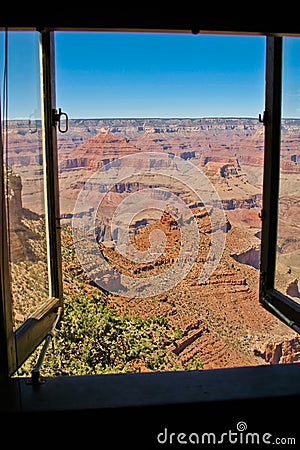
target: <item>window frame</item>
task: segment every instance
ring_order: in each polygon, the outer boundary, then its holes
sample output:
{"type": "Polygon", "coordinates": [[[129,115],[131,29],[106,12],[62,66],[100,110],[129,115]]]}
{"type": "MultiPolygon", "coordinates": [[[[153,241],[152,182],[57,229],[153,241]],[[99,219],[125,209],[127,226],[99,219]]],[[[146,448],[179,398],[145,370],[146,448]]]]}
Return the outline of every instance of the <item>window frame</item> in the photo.
{"type": "MultiPolygon", "coordinates": [[[[49,277],[49,300],[21,325],[17,330],[13,333],[11,297],[9,279],[9,262],[8,251],[3,162],[0,166],[0,193],[2,201],[0,212],[0,227],[2,243],[0,250],[0,354],[0,375],[10,376],[17,370],[46,336],[56,319],[59,308],[63,306],[62,271],[60,228],[59,193],[56,128],[54,29],[41,29],[40,35],[41,92],[42,110],[44,171],[47,242],[47,253],[49,277]]],[[[282,36],[266,36],[265,112],[263,120],[265,128],[263,186],[262,229],[261,246],[261,262],[259,300],[262,306],[297,332],[300,332],[300,305],[274,288],[276,260],[278,205],[280,166],[281,95],[282,89],[282,36]]],[[[3,161],[3,144],[1,140],[1,155],[3,161]]]]}
{"type": "Polygon", "coordinates": [[[265,126],[264,159],[263,186],[262,228],[261,247],[261,267],[260,276],[259,299],[262,306],[298,333],[300,333],[300,304],[299,304],[275,288],[276,253],[277,243],[278,212],[279,194],[280,172],[281,130],[282,88],[282,58],[283,40],[282,36],[268,36],[266,43],[266,73],[265,96],[265,109],[263,121],[265,126]]]}
{"type": "Polygon", "coordinates": [[[43,135],[42,139],[43,151],[44,187],[48,271],[49,289],[49,298],[13,332],[12,301],[9,276],[10,270],[5,199],[3,156],[4,147],[1,134],[1,156],[0,191],[1,199],[0,228],[2,239],[0,254],[1,270],[0,304],[1,308],[0,317],[0,328],[1,332],[0,341],[0,375],[11,376],[46,337],[63,305],[62,270],[60,228],[59,193],[56,127],[55,86],[54,31],[40,30],[40,62],[41,84],[42,125],[43,135]]]}

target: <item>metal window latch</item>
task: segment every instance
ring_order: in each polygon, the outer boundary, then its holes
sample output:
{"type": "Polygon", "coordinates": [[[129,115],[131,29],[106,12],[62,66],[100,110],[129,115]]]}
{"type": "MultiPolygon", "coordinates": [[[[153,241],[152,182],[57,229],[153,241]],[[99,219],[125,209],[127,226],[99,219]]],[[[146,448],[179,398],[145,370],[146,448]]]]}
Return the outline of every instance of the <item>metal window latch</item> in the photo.
{"type": "MultiPolygon", "coordinates": [[[[31,377],[28,381],[27,379],[27,384],[35,386],[41,385],[41,384],[45,383],[45,379],[41,376],[40,371],[41,366],[43,362],[45,355],[46,352],[50,342],[54,335],[54,332],[57,325],[61,316],[62,309],[63,308],[59,307],[54,321],[50,330],[46,336],[43,346],[39,355],[38,360],[35,366],[31,372],[31,377]]],[[[53,345],[53,340],[52,343],[53,345]]]]}
{"type": "Polygon", "coordinates": [[[63,112],[62,111],[60,107],[58,110],[58,113],[56,109],[53,109],[53,121],[54,125],[58,124],[58,129],[60,133],[66,133],[68,130],[68,121],[69,119],[67,113],[63,112]],[[65,123],[62,125],[63,121],[65,123]]]}

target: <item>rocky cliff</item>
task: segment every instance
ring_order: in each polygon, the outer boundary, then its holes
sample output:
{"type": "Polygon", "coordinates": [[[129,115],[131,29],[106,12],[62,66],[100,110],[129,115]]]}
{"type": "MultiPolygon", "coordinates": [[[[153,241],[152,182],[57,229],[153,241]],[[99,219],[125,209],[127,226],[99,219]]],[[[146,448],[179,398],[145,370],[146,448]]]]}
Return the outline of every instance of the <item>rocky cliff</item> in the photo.
{"type": "Polygon", "coordinates": [[[263,355],[265,359],[268,363],[273,364],[282,363],[280,364],[289,363],[294,363],[300,361],[300,337],[295,337],[295,338],[277,343],[272,343],[268,344],[263,355]]]}
{"type": "Polygon", "coordinates": [[[29,241],[33,239],[38,239],[34,232],[28,228],[24,220],[27,217],[29,217],[37,219],[38,216],[30,211],[23,208],[22,203],[22,181],[20,175],[14,172],[11,167],[5,166],[6,193],[8,220],[9,237],[10,255],[10,260],[13,262],[17,262],[25,260],[34,260],[36,256],[29,245],[29,241]]]}

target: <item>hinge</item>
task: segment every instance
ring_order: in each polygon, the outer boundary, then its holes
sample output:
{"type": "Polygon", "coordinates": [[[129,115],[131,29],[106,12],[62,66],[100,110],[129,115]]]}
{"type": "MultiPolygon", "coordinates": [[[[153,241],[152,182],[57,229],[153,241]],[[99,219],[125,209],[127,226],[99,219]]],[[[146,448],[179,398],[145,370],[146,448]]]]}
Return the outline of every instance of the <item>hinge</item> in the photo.
{"type": "Polygon", "coordinates": [[[263,125],[267,125],[266,124],[268,120],[268,115],[267,111],[264,111],[262,116],[260,113],[258,117],[260,123],[263,123],[263,125]]]}
{"type": "Polygon", "coordinates": [[[266,272],[260,272],[260,293],[259,297],[260,303],[264,303],[264,302],[266,299],[266,272]]]}

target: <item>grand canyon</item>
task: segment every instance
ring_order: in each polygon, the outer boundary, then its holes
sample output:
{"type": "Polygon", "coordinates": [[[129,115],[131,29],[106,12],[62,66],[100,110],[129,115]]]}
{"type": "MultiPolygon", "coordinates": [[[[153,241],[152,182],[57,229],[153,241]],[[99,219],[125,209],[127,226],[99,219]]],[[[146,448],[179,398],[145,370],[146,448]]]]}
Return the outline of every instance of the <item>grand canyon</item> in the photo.
{"type": "MultiPolygon", "coordinates": [[[[69,132],[58,135],[60,205],[63,245],[76,247],[76,243],[70,239],[70,231],[79,217],[87,224],[91,216],[97,225],[90,229],[92,239],[103,259],[107,262],[99,284],[92,264],[86,276],[87,285],[99,287],[107,297],[108,304],[117,311],[144,317],[158,313],[168,318],[171,326],[180,328],[182,335],[172,350],[181,368],[190,360],[198,356],[204,369],[226,367],[295,362],[300,361],[300,339],[294,332],[261,307],[259,301],[259,277],[264,150],[264,126],[256,119],[247,118],[155,119],[73,119],[69,121],[69,132]],[[166,282],[158,292],[153,285],[139,295],[130,291],[123,279],[147,278],[162,280],[165,271],[172,268],[182,248],[180,220],[188,222],[189,218],[179,217],[165,192],[178,196],[186,205],[197,227],[197,251],[187,272],[172,286],[166,282]],[[177,160],[198,170],[209,182],[217,194],[224,215],[222,223],[212,224],[213,206],[201,202],[193,190],[193,182],[182,184],[179,176],[170,184],[164,174],[165,160],[173,166],[177,160]],[[136,207],[138,213],[131,216],[128,226],[132,247],[143,254],[164,235],[164,246],[146,260],[127,260],[115,243],[111,229],[112,217],[123,201],[130,208],[136,207]],[[201,279],[200,274],[208,260],[215,260],[209,251],[215,239],[221,239],[224,244],[220,257],[207,278],[201,279]],[[126,157],[135,163],[122,180],[118,179],[118,162],[126,157]],[[140,193],[150,190],[155,205],[165,203],[165,208],[157,210],[144,204],[140,193]],[[116,170],[116,182],[108,189],[103,189],[103,178],[108,171],[116,170]],[[151,163],[155,178],[143,168],[143,154],[155,155],[151,163]],[[101,212],[94,207],[101,196],[101,212]]],[[[16,327],[37,307],[37,296],[42,302],[47,296],[43,194],[43,176],[40,123],[20,121],[10,121],[8,129],[9,146],[6,156],[6,173],[9,216],[13,296],[16,327]]],[[[298,282],[300,278],[300,170],[300,119],[283,119],[282,124],[282,141],[276,279],[276,287],[296,301],[300,301],[298,282]]],[[[94,251],[86,246],[85,258],[92,262],[94,251]]],[[[124,224],[118,223],[114,231],[120,235],[124,224]]],[[[65,280],[65,295],[71,289],[65,280]]]]}

